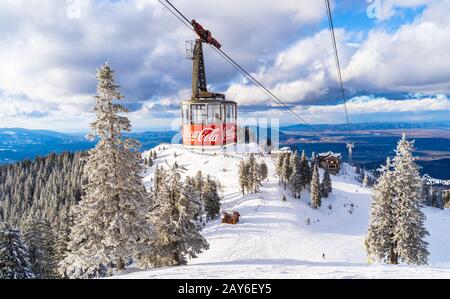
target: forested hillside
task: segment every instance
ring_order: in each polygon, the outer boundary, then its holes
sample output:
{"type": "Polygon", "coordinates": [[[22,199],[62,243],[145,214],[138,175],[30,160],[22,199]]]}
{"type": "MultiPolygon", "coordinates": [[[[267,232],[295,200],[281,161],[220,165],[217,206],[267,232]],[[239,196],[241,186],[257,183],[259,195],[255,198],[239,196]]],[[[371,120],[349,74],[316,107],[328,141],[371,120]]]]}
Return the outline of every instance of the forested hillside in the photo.
{"type": "Polygon", "coordinates": [[[0,219],[14,227],[23,228],[27,219],[32,217],[41,221],[49,222],[54,227],[60,227],[67,218],[70,206],[78,202],[81,198],[82,193],[83,173],[83,168],[82,153],[70,153],[66,152],[61,154],[51,154],[45,157],[37,157],[34,161],[26,160],[13,164],[0,166],[0,219]]]}

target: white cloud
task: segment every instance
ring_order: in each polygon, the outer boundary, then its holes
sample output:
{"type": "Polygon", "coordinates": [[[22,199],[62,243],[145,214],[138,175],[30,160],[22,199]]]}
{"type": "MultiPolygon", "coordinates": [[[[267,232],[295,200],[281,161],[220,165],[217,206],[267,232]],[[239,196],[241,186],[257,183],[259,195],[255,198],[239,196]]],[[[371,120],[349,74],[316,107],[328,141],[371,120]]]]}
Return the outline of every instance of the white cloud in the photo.
{"type": "Polygon", "coordinates": [[[380,10],[376,13],[381,20],[386,20],[396,15],[401,14],[401,9],[406,8],[417,8],[421,6],[426,5],[434,0],[375,0],[371,0],[372,4],[372,8],[380,10]]]}
{"type": "MultiPolygon", "coordinates": [[[[360,34],[339,29],[336,32],[345,88],[352,91],[367,90],[374,92],[450,93],[450,34],[450,19],[446,16],[450,10],[450,1],[382,1],[383,5],[391,9],[402,7],[415,7],[428,3],[422,15],[418,16],[411,24],[406,24],[392,32],[382,26],[370,30],[366,38],[360,41],[360,34]]],[[[320,98],[330,86],[338,87],[337,74],[330,37],[327,30],[323,30],[308,38],[302,39],[287,49],[279,53],[274,63],[255,72],[255,76],[268,86],[275,94],[288,103],[310,103],[311,99],[320,98]]],[[[240,83],[229,86],[228,95],[232,98],[236,98],[241,104],[250,105],[256,103],[270,104],[271,100],[255,87],[240,83]]]]}
{"type": "Polygon", "coordinates": [[[450,57],[447,53],[450,53],[450,21],[446,16],[450,8],[450,1],[436,1],[428,5],[422,16],[418,17],[412,24],[404,25],[396,31],[392,33],[377,29],[369,33],[367,40],[363,42],[359,50],[352,56],[350,63],[344,68],[344,75],[349,84],[357,88],[367,88],[367,86],[380,90],[390,90],[416,92],[450,92],[450,57]]]}
{"type": "MultiPolygon", "coordinates": [[[[355,97],[349,100],[347,104],[347,108],[352,122],[368,121],[372,115],[389,114],[393,116],[401,116],[401,119],[407,119],[419,114],[421,120],[429,121],[433,119],[435,112],[450,111],[450,101],[446,95],[437,95],[433,97],[417,98],[413,97],[405,100],[392,100],[381,97],[365,96],[355,97]]],[[[336,105],[297,106],[293,109],[309,123],[313,124],[330,123],[345,123],[345,112],[343,103],[336,105]]],[[[252,113],[248,113],[247,116],[252,117],[279,118],[284,123],[298,123],[297,119],[284,109],[269,109],[252,113]]]]}

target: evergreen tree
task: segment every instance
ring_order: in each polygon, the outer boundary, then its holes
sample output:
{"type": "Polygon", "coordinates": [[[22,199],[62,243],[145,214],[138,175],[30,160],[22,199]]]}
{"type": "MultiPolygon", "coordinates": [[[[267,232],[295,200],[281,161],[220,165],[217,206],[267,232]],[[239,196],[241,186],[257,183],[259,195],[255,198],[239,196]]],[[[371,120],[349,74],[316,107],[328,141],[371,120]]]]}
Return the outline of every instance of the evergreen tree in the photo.
{"type": "Polygon", "coordinates": [[[204,250],[208,249],[209,246],[204,238],[200,233],[201,225],[195,220],[202,212],[202,204],[199,193],[196,189],[195,180],[191,178],[187,178],[184,184],[181,183],[181,176],[177,167],[173,166],[167,178],[164,179],[161,192],[155,203],[158,207],[153,210],[149,216],[149,220],[155,228],[156,233],[156,237],[150,244],[152,248],[151,253],[147,256],[140,259],[141,266],[156,266],[154,267],[185,265],[187,261],[186,258],[194,258],[204,250]]]}
{"type": "MultiPolygon", "coordinates": [[[[71,221],[70,210],[70,206],[66,206],[60,211],[60,215],[61,223],[60,227],[55,228],[55,232],[56,238],[55,237],[54,256],[54,262],[56,266],[65,258],[68,252],[68,246],[70,239],[70,228],[72,224],[71,221]]],[[[58,270],[55,274],[62,278],[66,278],[66,275],[61,275],[58,270]]]]}
{"type": "Polygon", "coordinates": [[[393,239],[393,229],[395,225],[395,194],[393,186],[393,175],[391,160],[388,158],[385,166],[382,167],[381,171],[381,175],[373,189],[373,193],[370,219],[369,224],[368,234],[365,239],[365,245],[369,258],[373,260],[379,260],[390,263],[396,264],[398,259],[395,250],[396,245],[393,239]]]}
{"type": "Polygon", "coordinates": [[[283,178],[282,177],[285,154],[284,153],[280,153],[278,156],[276,166],[276,175],[278,176],[279,180],[279,184],[281,184],[283,178]]]}
{"type": "Polygon", "coordinates": [[[361,183],[363,183],[364,179],[366,176],[364,169],[361,169],[361,172],[358,178],[358,181],[361,183]]]}
{"type": "Polygon", "coordinates": [[[413,155],[414,147],[414,143],[407,140],[405,134],[399,142],[396,151],[396,156],[393,161],[394,171],[394,188],[396,196],[396,215],[393,239],[396,245],[395,251],[399,258],[399,260],[409,264],[426,264],[429,253],[427,249],[428,243],[423,239],[429,234],[424,226],[425,216],[421,210],[423,200],[422,195],[422,181],[419,174],[418,166],[415,164],[413,155]]]}
{"type": "Polygon", "coordinates": [[[300,194],[302,190],[303,185],[303,181],[301,171],[302,173],[302,167],[300,158],[297,152],[295,152],[291,157],[291,162],[290,162],[292,170],[292,173],[290,179],[290,183],[291,189],[294,195],[294,198],[300,198],[300,194]]]}
{"type": "Polygon", "coordinates": [[[13,229],[6,224],[0,223],[0,279],[33,279],[35,276],[32,270],[28,255],[28,251],[26,247],[23,243],[20,231],[13,229]]]}
{"type": "Polygon", "coordinates": [[[197,191],[201,193],[201,192],[203,188],[204,182],[203,175],[201,171],[198,171],[195,177],[195,187],[197,191]]]}
{"type": "Polygon", "coordinates": [[[28,249],[29,258],[32,268],[32,270],[38,279],[51,279],[56,277],[56,273],[55,248],[55,239],[52,228],[47,222],[37,221],[31,217],[26,223],[25,225],[23,238],[24,242],[28,249]]]}
{"type": "Polygon", "coordinates": [[[422,182],[422,197],[425,205],[430,206],[432,205],[431,187],[430,186],[427,179],[423,177],[422,182]]]}
{"type": "MultiPolygon", "coordinates": [[[[200,197],[200,193],[196,190],[189,177],[187,178],[183,186],[180,199],[179,210],[180,210],[179,225],[180,230],[179,235],[181,239],[179,249],[181,257],[188,257],[191,259],[196,258],[198,254],[205,250],[209,250],[209,245],[205,239],[201,234],[201,223],[196,221],[201,214],[202,216],[204,209],[204,204],[200,197]]],[[[185,260],[181,259],[181,264],[186,264],[185,260]]]]}
{"type": "MultiPolygon", "coordinates": [[[[185,195],[185,196],[191,199],[191,203],[190,204],[194,205],[196,207],[197,211],[194,216],[194,218],[200,225],[203,224],[203,219],[204,209],[205,209],[203,200],[201,196],[202,194],[201,189],[199,190],[197,186],[197,179],[195,178],[190,177],[186,177],[183,187],[182,193],[183,191],[185,195]],[[193,186],[190,189],[189,186],[193,186]]],[[[202,182],[201,186],[203,186],[203,182],[202,182]]],[[[203,181],[203,177],[202,176],[202,181],[203,181]]]]}
{"type": "Polygon", "coordinates": [[[311,207],[315,209],[319,208],[321,205],[321,197],[320,182],[320,178],[319,171],[317,163],[315,163],[314,166],[312,175],[311,186],[311,207]]]}
{"type": "Polygon", "coordinates": [[[405,134],[398,144],[396,151],[396,156],[392,164],[388,161],[384,171],[374,189],[374,201],[373,201],[368,235],[365,242],[368,253],[370,257],[388,262],[392,264],[403,262],[410,264],[426,264],[428,255],[427,243],[424,239],[428,234],[424,226],[425,217],[421,210],[421,204],[423,200],[423,187],[419,172],[412,153],[414,149],[413,142],[408,142],[405,134]]]}
{"type": "Polygon", "coordinates": [[[324,174],[321,186],[322,193],[322,197],[327,198],[330,196],[328,195],[332,193],[332,182],[329,171],[328,167],[325,167],[324,174]]]}
{"type": "Polygon", "coordinates": [[[370,179],[367,173],[364,175],[363,184],[363,186],[367,188],[368,187],[370,186],[370,179]]]}
{"type": "Polygon", "coordinates": [[[123,136],[123,132],[131,132],[131,124],[127,118],[118,114],[128,111],[122,106],[112,102],[123,98],[114,80],[114,72],[107,63],[97,73],[98,84],[95,109],[96,115],[96,120],[91,126],[91,138],[98,137],[98,142],[95,148],[90,151],[86,166],[89,181],[85,189],[85,193],[80,204],[73,209],[75,216],[75,225],[72,229],[69,246],[70,253],[60,264],[60,272],[66,274],[71,278],[88,278],[105,274],[106,269],[109,273],[112,267],[122,271],[128,259],[138,256],[144,242],[150,238],[151,230],[145,218],[145,204],[146,194],[141,175],[143,169],[137,141],[123,136]]]}
{"type": "Polygon", "coordinates": [[[356,165],[356,168],[355,173],[358,175],[362,174],[361,173],[361,169],[359,165],[356,165]]]}
{"type": "Polygon", "coordinates": [[[244,197],[246,189],[248,189],[248,179],[249,175],[247,171],[248,169],[248,168],[244,160],[241,160],[241,161],[239,165],[239,184],[241,191],[244,197]]]}
{"type": "Polygon", "coordinates": [[[258,174],[260,182],[267,180],[268,176],[268,169],[267,165],[263,160],[258,166],[258,174]]]}
{"type": "Polygon", "coordinates": [[[259,191],[260,183],[261,185],[259,178],[257,164],[255,156],[253,153],[251,153],[247,162],[250,174],[249,177],[249,182],[251,190],[251,192],[256,193],[259,191]]]}
{"type": "Polygon", "coordinates": [[[292,169],[290,165],[290,157],[289,155],[285,155],[283,162],[282,173],[282,181],[284,184],[284,189],[286,190],[288,184],[291,176],[292,174],[292,169]]]}
{"type": "Polygon", "coordinates": [[[214,219],[218,217],[220,213],[221,203],[221,199],[219,195],[218,188],[218,184],[207,175],[203,189],[202,196],[204,203],[207,219],[214,219]]]}
{"type": "Polygon", "coordinates": [[[443,198],[444,206],[445,208],[449,208],[450,210],[450,191],[447,191],[443,193],[443,198]]]}
{"type": "Polygon", "coordinates": [[[151,167],[155,164],[154,163],[151,157],[148,157],[147,159],[147,163],[145,164],[149,167],[151,167]]]}
{"type": "Polygon", "coordinates": [[[311,170],[308,161],[305,151],[302,152],[301,161],[301,174],[303,186],[303,188],[310,184],[311,180],[311,170]]]}
{"type": "Polygon", "coordinates": [[[317,163],[318,156],[317,156],[315,152],[312,152],[311,159],[311,168],[310,166],[311,172],[311,176],[312,178],[312,173],[314,170],[315,166],[317,163]]]}
{"type": "Polygon", "coordinates": [[[443,209],[444,207],[443,195],[441,190],[437,188],[432,188],[431,195],[431,206],[436,208],[443,209]]]}

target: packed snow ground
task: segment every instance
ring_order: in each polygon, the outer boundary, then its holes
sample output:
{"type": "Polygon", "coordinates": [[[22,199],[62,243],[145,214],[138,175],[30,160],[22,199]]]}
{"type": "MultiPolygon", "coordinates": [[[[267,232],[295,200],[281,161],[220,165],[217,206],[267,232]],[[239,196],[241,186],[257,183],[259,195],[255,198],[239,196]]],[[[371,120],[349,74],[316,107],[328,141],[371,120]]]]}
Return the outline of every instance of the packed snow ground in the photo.
{"type": "MultiPolygon", "coordinates": [[[[244,149],[237,149],[235,153],[195,153],[174,145],[157,146],[158,158],[155,165],[172,165],[175,161],[185,169],[184,175],[194,176],[200,170],[206,175],[210,175],[220,181],[223,186],[223,211],[239,211],[242,217],[238,226],[221,224],[219,220],[209,223],[202,232],[210,244],[210,249],[191,261],[188,266],[141,271],[131,270],[114,278],[180,278],[184,279],[245,278],[436,278],[450,278],[450,211],[431,208],[424,208],[427,217],[426,226],[430,233],[428,240],[431,253],[428,266],[415,266],[369,265],[363,244],[368,223],[371,195],[371,189],[362,187],[355,179],[355,170],[345,163],[339,176],[332,176],[333,184],[333,193],[329,198],[324,200],[321,208],[315,211],[309,207],[310,196],[308,191],[303,190],[300,201],[293,199],[289,191],[278,185],[278,179],[275,175],[274,162],[269,156],[263,157],[269,168],[269,179],[264,183],[260,193],[241,196],[238,185],[238,163],[245,156],[239,153],[244,149]],[[283,193],[289,198],[286,202],[281,201],[283,193]],[[308,225],[305,220],[309,217],[312,222],[308,225]]],[[[154,168],[148,168],[145,179],[146,186],[150,187],[154,168]]]]}

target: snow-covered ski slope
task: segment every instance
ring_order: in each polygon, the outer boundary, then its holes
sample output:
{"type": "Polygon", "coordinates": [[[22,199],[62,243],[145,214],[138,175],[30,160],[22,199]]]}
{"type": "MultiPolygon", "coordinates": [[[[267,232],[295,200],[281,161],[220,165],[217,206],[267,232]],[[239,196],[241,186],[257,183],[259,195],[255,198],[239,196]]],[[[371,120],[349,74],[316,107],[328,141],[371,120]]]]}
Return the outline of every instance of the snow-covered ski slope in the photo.
{"type": "MultiPolygon", "coordinates": [[[[194,176],[200,169],[206,175],[211,175],[224,185],[222,209],[226,211],[239,211],[242,216],[241,221],[237,226],[221,224],[219,220],[209,223],[202,232],[210,244],[210,249],[191,261],[188,266],[141,271],[130,271],[115,278],[182,278],[186,279],[243,278],[435,278],[450,278],[450,211],[431,208],[424,208],[427,218],[426,225],[430,233],[429,241],[430,265],[421,267],[411,266],[369,265],[363,245],[363,239],[367,229],[372,189],[364,188],[355,179],[354,169],[345,164],[339,176],[332,176],[333,184],[333,194],[324,201],[320,209],[314,210],[308,206],[310,195],[304,190],[300,200],[294,200],[288,191],[278,184],[278,179],[275,175],[274,162],[270,157],[264,157],[269,169],[269,180],[264,183],[260,193],[241,196],[238,185],[238,163],[245,156],[237,152],[224,154],[194,153],[174,145],[163,145],[156,148],[158,155],[156,165],[172,165],[175,161],[186,170],[184,175],[194,176]],[[289,198],[286,202],[281,201],[283,193],[289,198]],[[308,226],[306,218],[312,220],[308,226]]],[[[148,169],[145,179],[148,188],[151,184],[154,167],[148,169]]]]}

